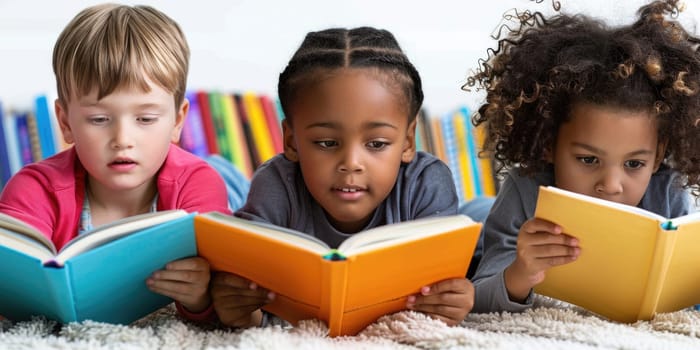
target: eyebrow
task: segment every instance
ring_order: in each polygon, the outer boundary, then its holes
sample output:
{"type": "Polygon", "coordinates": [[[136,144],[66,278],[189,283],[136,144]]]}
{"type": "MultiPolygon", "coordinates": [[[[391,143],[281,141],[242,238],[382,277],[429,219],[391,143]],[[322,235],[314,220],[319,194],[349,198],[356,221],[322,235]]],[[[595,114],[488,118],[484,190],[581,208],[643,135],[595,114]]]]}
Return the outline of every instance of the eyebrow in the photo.
{"type": "MultiPolygon", "coordinates": [[[[317,127],[322,128],[341,129],[341,125],[339,123],[329,122],[317,122],[319,123],[314,123],[307,126],[306,129],[317,128],[317,127]]],[[[398,130],[398,127],[392,124],[384,122],[370,122],[363,125],[364,129],[374,129],[378,128],[387,127],[398,130]]]]}
{"type": "MultiPolygon", "coordinates": [[[[603,150],[598,148],[587,144],[575,142],[571,144],[576,147],[579,147],[596,154],[605,155],[608,153],[603,150]]],[[[628,156],[632,156],[651,155],[655,152],[650,150],[645,149],[641,149],[641,150],[634,151],[627,154],[625,155],[628,156]]]]}

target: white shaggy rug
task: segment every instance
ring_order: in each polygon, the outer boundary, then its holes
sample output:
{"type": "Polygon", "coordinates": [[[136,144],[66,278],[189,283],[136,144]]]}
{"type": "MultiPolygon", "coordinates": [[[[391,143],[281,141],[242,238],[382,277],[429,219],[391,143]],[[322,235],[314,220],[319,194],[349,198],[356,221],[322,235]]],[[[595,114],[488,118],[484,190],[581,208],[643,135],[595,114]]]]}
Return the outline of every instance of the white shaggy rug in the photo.
{"type": "Polygon", "coordinates": [[[578,308],[540,297],[535,308],[520,314],[470,314],[460,326],[449,327],[438,321],[430,319],[421,314],[407,311],[383,317],[354,337],[329,338],[325,336],[326,328],[321,322],[314,320],[303,321],[298,327],[274,327],[239,330],[233,330],[199,326],[180,320],[171,305],[129,326],[114,325],[88,321],[61,326],[39,317],[29,322],[14,323],[0,320],[0,349],[265,349],[444,349],[589,349],[593,348],[618,349],[700,349],[700,312],[689,310],[657,315],[652,321],[629,324],[620,324],[607,321],[578,308]]]}

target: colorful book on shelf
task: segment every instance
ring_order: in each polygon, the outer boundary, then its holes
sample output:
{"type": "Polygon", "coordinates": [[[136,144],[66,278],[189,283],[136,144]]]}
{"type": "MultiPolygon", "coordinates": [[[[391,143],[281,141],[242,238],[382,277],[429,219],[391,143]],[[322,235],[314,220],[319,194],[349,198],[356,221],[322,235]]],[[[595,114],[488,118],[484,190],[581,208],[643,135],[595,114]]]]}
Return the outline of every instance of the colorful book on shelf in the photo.
{"type": "Polygon", "coordinates": [[[460,110],[460,117],[464,120],[464,124],[466,129],[467,152],[471,169],[472,180],[471,181],[474,187],[474,196],[480,196],[484,195],[483,182],[484,173],[482,171],[478,157],[478,150],[476,144],[476,138],[475,129],[472,124],[471,119],[471,113],[467,107],[462,107],[460,110]]]}
{"type": "Polygon", "coordinates": [[[486,196],[496,196],[497,189],[491,156],[488,153],[482,152],[486,134],[485,125],[481,125],[478,127],[474,128],[475,142],[476,143],[475,150],[478,159],[482,182],[483,194],[486,196]]]}
{"type": "Polygon", "coordinates": [[[260,160],[259,152],[254,141],[253,142],[254,136],[247,110],[244,106],[243,96],[239,94],[233,94],[234,102],[238,115],[240,119],[243,132],[245,137],[244,138],[249,154],[251,160],[252,168],[255,169],[262,164],[260,160]]]}
{"type": "Polygon", "coordinates": [[[270,97],[266,95],[260,95],[259,98],[263,111],[272,141],[274,154],[278,154],[284,152],[283,145],[283,138],[281,126],[274,101],[272,101],[270,97]]]}
{"type": "Polygon", "coordinates": [[[39,132],[38,127],[34,113],[28,113],[26,120],[30,144],[30,148],[32,156],[33,161],[36,162],[42,160],[42,154],[41,149],[39,132]]]}
{"type": "Polygon", "coordinates": [[[28,125],[29,114],[25,112],[23,113],[16,113],[14,116],[16,124],[18,143],[20,159],[20,167],[34,162],[34,156],[32,150],[32,142],[30,138],[30,131],[28,125]]]}
{"type": "Polygon", "coordinates": [[[247,92],[242,95],[243,104],[247,113],[247,117],[249,121],[253,137],[252,140],[256,148],[259,157],[258,162],[261,164],[276,155],[270,131],[271,131],[258,98],[253,92],[247,92]]]}
{"type": "Polygon", "coordinates": [[[208,260],[213,270],[229,272],[244,277],[276,293],[275,300],[263,308],[294,324],[301,320],[314,318],[327,322],[330,336],[355,334],[383,315],[405,309],[407,297],[418,293],[421,287],[450,278],[464,278],[480,233],[481,225],[462,215],[426,218],[378,227],[355,234],[334,250],[318,239],[297,231],[216,213],[207,213],[195,217],[195,230],[199,255],[208,260]]]}
{"type": "Polygon", "coordinates": [[[434,150],[434,155],[439,158],[444,162],[446,162],[446,157],[443,144],[444,145],[441,121],[441,119],[437,117],[429,117],[428,120],[430,124],[430,131],[431,131],[434,150]]]}
{"type": "Polygon", "coordinates": [[[193,215],[181,210],[174,210],[145,214],[123,219],[78,236],[57,252],[52,242],[36,229],[4,214],[0,214],[0,270],[0,315],[15,321],[28,320],[36,314],[65,323],[84,320],[128,324],[172,302],[170,298],[151,292],[146,285],[146,279],[155,271],[163,268],[168,262],[197,255],[193,227],[193,215]]]}
{"type": "Polygon", "coordinates": [[[462,191],[458,195],[461,204],[472,198],[476,195],[474,180],[474,175],[472,172],[471,160],[469,156],[468,130],[460,109],[451,115],[452,126],[454,133],[453,145],[455,149],[455,153],[456,163],[454,168],[452,168],[453,176],[457,173],[457,178],[456,183],[457,189],[462,191]]]}
{"type": "Polygon", "coordinates": [[[223,98],[220,92],[215,91],[208,94],[209,100],[209,106],[212,120],[215,128],[216,142],[218,146],[219,154],[226,159],[233,162],[233,155],[228,138],[227,130],[226,128],[221,99],[223,98]]]}
{"type": "Polygon", "coordinates": [[[209,153],[207,145],[206,136],[203,125],[201,113],[197,96],[195,92],[189,92],[185,95],[189,102],[189,110],[182,131],[180,144],[182,148],[200,157],[206,157],[209,153]]]}
{"type": "Polygon", "coordinates": [[[564,233],[577,238],[581,251],[576,261],[549,269],[543,282],[535,287],[535,292],[575,304],[616,321],[629,322],[640,320],[650,320],[655,314],[680,310],[700,303],[700,280],[697,276],[697,268],[700,264],[700,255],[697,250],[700,245],[700,211],[677,218],[667,218],[639,208],[583,195],[552,187],[540,187],[535,216],[560,225],[564,233]]]}
{"type": "Polygon", "coordinates": [[[15,174],[21,168],[22,164],[19,147],[19,143],[17,121],[15,114],[8,111],[9,110],[3,109],[3,117],[0,121],[3,125],[5,134],[6,145],[6,149],[10,166],[10,173],[15,174]]]}
{"type": "Polygon", "coordinates": [[[218,146],[216,128],[211,112],[208,92],[200,90],[196,92],[197,99],[199,106],[200,112],[202,116],[202,125],[205,133],[207,144],[207,148],[210,154],[221,154],[218,146]]]}
{"type": "Polygon", "coordinates": [[[453,114],[448,114],[440,118],[441,132],[442,139],[441,139],[444,150],[444,160],[445,162],[451,170],[453,181],[455,184],[460,204],[465,201],[462,178],[459,166],[460,159],[458,153],[459,148],[457,144],[457,140],[453,120],[454,122],[453,114]]]}
{"type": "Polygon", "coordinates": [[[2,103],[0,101],[0,192],[9,179],[12,175],[12,170],[10,162],[10,157],[7,137],[6,136],[4,119],[6,118],[2,103]]]}
{"type": "Polygon", "coordinates": [[[40,148],[39,153],[39,159],[44,159],[53,155],[57,152],[56,143],[57,145],[56,132],[54,127],[52,110],[46,95],[40,95],[35,98],[34,105],[34,114],[37,128],[39,144],[40,148]]]}
{"type": "Polygon", "coordinates": [[[250,155],[243,131],[240,118],[235,105],[235,100],[231,94],[222,94],[221,99],[224,122],[227,133],[227,137],[233,160],[232,163],[248,178],[252,177],[253,170],[250,155]]]}

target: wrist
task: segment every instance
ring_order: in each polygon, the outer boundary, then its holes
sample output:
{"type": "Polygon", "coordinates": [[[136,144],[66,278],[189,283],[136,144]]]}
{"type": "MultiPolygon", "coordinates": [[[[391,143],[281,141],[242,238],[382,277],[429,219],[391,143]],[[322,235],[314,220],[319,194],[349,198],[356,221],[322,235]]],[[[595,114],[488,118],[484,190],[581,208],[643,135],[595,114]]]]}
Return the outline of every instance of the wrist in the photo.
{"type": "Polygon", "coordinates": [[[514,263],[507,267],[504,272],[503,275],[506,291],[510,300],[519,303],[523,303],[527,298],[534,284],[529,283],[529,278],[526,277],[514,263]]]}

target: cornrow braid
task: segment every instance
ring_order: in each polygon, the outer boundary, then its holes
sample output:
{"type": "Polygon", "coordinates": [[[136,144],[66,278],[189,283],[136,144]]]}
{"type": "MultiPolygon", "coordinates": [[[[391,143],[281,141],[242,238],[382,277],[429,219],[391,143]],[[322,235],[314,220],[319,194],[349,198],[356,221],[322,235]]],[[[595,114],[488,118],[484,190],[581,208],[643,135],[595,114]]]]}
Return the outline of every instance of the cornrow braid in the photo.
{"type": "Polygon", "coordinates": [[[375,68],[400,85],[407,103],[409,122],[413,120],[421,107],[423,100],[423,95],[421,79],[417,71],[400,47],[394,36],[389,31],[367,27],[360,27],[351,29],[335,28],[308,33],[301,45],[279,77],[278,88],[278,94],[282,108],[286,118],[290,118],[290,106],[295,97],[296,92],[306,84],[313,83],[319,72],[342,68],[375,68]]]}

